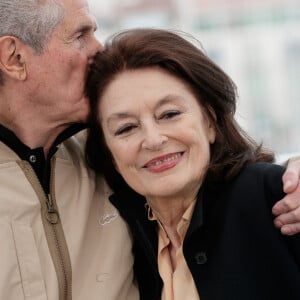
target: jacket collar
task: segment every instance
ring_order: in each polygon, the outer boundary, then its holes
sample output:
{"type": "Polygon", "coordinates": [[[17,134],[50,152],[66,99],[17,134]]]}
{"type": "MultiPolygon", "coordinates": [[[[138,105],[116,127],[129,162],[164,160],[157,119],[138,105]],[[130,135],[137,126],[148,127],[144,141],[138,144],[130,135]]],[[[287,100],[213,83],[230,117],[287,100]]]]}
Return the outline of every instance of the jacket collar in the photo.
{"type": "Polygon", "coordinates": [[[204,218],[203,207],[203,201],[204,187],[202,186],[199,191],[197,197],[197,202],[196,202],[190,225],[186,234],[186,238],[187,238],[196,230],[203,225],[204,218]]]}
{"type": "MultiPolygon", "coordinates": [[[[22,159],[23,159],[28,156],[26,154],[32,150],[26,145],[15,135],[13,131],[10,130],[4,126],[0,124],[0,141],[1,141],[7,146],[11,149],[22,159]]],[[[73,135],[86,128],[86,124],[82,124],[78,123],[80,124],[75,124],[66,129],[61,133],[58,136],[55,140],[49,151],[49,157],[51,157],[57,150],[57,146],[61,143],[69,138],[73,135]]]]}

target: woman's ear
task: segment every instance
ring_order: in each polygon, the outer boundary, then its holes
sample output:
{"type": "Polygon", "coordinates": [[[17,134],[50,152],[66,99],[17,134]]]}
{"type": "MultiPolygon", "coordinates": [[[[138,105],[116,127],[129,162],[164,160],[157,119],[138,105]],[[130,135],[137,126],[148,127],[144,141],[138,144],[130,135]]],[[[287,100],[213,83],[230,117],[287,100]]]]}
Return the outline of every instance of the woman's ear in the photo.
{"type": "Polygon", "coordinates": [[[208,112],[206,113],[206,117],[208,129],[207,136],[208,134],[208,140],[210,144],[213,144],[215,142],[216,134],[216,128],[215,124],[217,123],[217,117],[214,110],[210,107],[207,108],[208,112]]]}
{"type": "Polygon", "coordinates": [[[18,38],[11,36],[5,36],[0,38],[0,67],[1,71],[9,77],[13,78],[17,80],[25,80],[27,77],[26,67],[25,60],[26,55],[25,46],[18,38]]]}
{"type": "Polygon", "coordinates": [[[216,130],[214,125],[212,121],[210,120],[208,120],[208,139],[210,144],[213,144],[215,142],[216,134],[216,130]]]}

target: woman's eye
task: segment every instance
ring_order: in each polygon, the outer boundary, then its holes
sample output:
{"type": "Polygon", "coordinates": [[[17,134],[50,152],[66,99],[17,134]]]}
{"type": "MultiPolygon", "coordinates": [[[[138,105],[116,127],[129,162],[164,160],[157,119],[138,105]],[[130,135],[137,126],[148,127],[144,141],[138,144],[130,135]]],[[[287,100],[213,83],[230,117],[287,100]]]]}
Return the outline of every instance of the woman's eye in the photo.
{"type": "Polygon", "coordinates": [[[178,115],[182,113],[181,112],[177,110],[170,110],[172,111],[167,111],[161,114],[160,119],[169,119],[173,118],[178,115]]]}
{"type": "Polygon", "coordinates": [[[125,125],[121,127],[115,132],[116,137],[117,135],[121,135],[129,132],[133,129],[137,127],[136,125],[125,125]]]}

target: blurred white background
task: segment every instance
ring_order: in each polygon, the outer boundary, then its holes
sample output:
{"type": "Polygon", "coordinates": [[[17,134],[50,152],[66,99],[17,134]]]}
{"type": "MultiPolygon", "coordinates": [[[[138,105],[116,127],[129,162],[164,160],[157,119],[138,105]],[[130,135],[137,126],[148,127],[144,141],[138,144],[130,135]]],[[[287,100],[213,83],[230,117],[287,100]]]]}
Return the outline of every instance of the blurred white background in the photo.
{"type": "Polygon", "coordinates": [[[275,151],[280,160],[295,153],[300,153],[300,0],[122,0],[88,0],[91,10],[97,18],[99,29],[96,34],[102,42],[111,34],[122,29],[134,27],[158,27],[170,29],[175,28],[193,34],[201,43],[209,56],[226,71],[237,84],[239,93],[237,118],[241,125],[258,141],[263,143],[275,151]]]}

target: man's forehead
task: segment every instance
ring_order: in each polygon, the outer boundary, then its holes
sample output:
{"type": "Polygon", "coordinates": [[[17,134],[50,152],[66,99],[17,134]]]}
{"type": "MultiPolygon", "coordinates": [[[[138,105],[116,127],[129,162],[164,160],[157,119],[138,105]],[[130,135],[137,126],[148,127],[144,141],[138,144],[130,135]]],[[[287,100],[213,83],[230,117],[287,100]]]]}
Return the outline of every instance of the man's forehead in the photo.
{"type": "Polygon", "coordinates": [[[56,0],[54,0],[59,2],[57,3],[60,3],[65,6],[68,7],[76,9],[82,7],[87,7],[88,9],[89,5],[87,0],[56,0]]]}
{"type": "Polygon", "coordinates": [[[62,21],[63,25],[65,25],[73,27],[81,27],[86,30],[90,28],[90,29],[95,30],[97,29],[96,17],[90,12],[89,7],[87,1],[83,0],[62,0],[64,3],[64,17],[62,21]]]}

